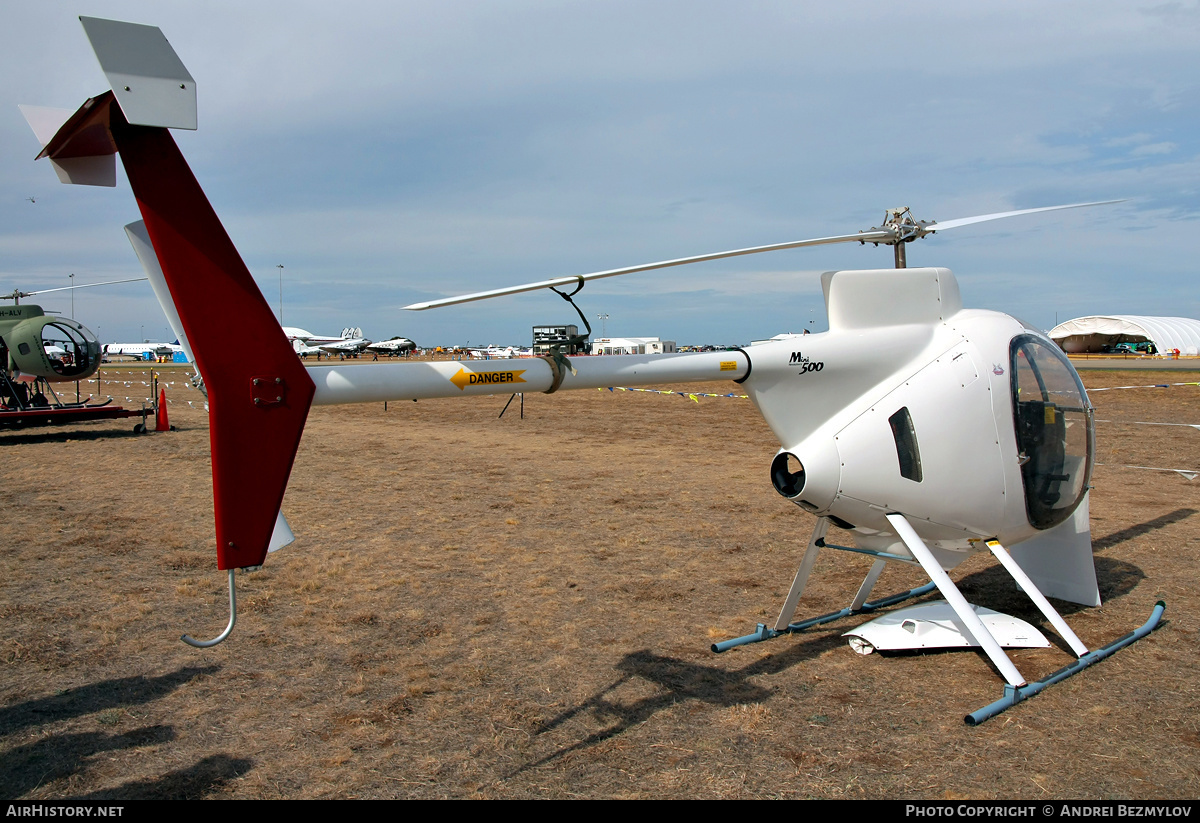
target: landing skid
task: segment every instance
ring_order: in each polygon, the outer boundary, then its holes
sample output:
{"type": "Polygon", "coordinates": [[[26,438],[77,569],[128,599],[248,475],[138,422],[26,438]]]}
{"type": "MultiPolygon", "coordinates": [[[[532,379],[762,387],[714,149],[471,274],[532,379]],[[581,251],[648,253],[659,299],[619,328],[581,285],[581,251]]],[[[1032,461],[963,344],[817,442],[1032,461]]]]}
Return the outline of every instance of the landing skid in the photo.
{"type": "Polygon", "coordinates": [[[964,717],[964,721],[969,725],[975,726],[1026,699],[1035,695],[1047,687],[1061,681],[1094,664],[1147,635],[1157,627],[1165,610],[1165,601],[1157,601],[1150,617],[1145,624],[1119,639],[1099,649],[1084,654],[1076,661],[1052,674],[1043,680],[1016,686],[1007,683],[1004,690],[1004,697],[964,717]]]}
{"type": "Polygon", "coordinates": [[[859,608],[848,607],[834,612],[786,625],[782,630],[767,627],[765,624],[758,624],[755,633],[712,644],[711,649],[714,653],[720,653],[736,647],[774,638],[785,634],[798,633],[815,626],[832,622],[851,615],[866,613],[898,603],[913,597],[918,597],[935,590],[935,584],[930,583],[917,588],[874,601],[865,603],[859,608]]]}
{"type": "Polygon", "coordinates": [[[1160,623],[1166,604],[1159,600],[1145,625],[1098,650],[1089,651],[1032,581],[997,540],[987,540],[987,547],[1078,657],[1076,661],[1040,681],[1027,682],[992,634],[903,515],[895,512],[886,517],[911,554],[911,558],[895,554],[825,543],[829,522],[825,517],[818,520],[799,569],[774,627],[759,623],[754,633],[711,645],[712,651],[718,653],[740,646],[798,632],[848,616],[871,611],[939,590],[965,628],[964,634],[973,644],[979,646],[1006,681],[1004,697],[966,716],[965,723],[974,726],[1107,657],[1150,633],[1160,623]],[[819,552],[822,547],[873,555],[876,559],[849,608],[797,622],[791,621],[819,552]],[[930,577],[932,582],[906,592],[867,603],[867,598],[888,560],[912,562],[916,560],[930,577]]]}

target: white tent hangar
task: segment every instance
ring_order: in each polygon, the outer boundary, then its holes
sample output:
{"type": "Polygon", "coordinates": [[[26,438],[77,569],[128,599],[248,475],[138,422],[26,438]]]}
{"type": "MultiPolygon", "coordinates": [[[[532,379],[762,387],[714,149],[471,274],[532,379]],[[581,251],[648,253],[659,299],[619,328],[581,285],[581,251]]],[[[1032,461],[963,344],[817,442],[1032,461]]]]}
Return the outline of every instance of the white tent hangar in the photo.
{"type": "Polygon", "coordinates": [[[1184,355],[1200,355],[1200,321],[1192,318],[1117,315],[1113,316],[1091,316],[1074,319],[1058,325],[1048,335],[1068,353],[1101,352],[1104,346],[1125,342],[1152,341],[1159,353],[1167,353],[1177,348],[1184,355]]]}

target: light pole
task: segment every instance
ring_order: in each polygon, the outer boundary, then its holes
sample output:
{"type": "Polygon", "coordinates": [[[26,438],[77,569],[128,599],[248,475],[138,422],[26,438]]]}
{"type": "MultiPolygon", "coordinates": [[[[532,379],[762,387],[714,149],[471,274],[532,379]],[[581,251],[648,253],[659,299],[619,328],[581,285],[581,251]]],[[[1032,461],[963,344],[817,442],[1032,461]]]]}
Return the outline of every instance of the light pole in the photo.
{"type": "MultiPolygon", "coordinates": [[[[74,320],[74,294],[73,285],[74,273],[70,273],[69,278],[71,298],[71,319],[74,320]]],[[[80,384],[78,380],[76,382],[76,391],[77,395],[76,402],[79,403],[80,393],[80,384]]]]}
{"type": "Polygon", "coordinates": [[[282,275],[284,267],[283,264],[276,264],[279,271],[279,316],[281,327],[283,323],[283,310],[282,287],[282,275]]]}
{"type": "Polygon", "coordinates": [[[606,322],[610,315],[606,313],[597,315],[597,319],[601,320],[602,324],[602,337],[607,338],[606,327],[606,322]]]}

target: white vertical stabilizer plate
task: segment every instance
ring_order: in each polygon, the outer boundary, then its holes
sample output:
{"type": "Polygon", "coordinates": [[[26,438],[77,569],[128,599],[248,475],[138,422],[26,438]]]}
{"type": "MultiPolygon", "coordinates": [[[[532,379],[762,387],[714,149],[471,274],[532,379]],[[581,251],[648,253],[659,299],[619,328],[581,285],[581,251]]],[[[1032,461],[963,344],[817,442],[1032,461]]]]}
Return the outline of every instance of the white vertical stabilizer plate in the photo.
{"type": "MultiPolygon", "coordinates": [[[[893,611],[844,634],[853,649],[861,654],[869,654],[875,650],[894,651],[978,646],[963,630],[962,624],[951,606],[944,599],[893,611]]],[[[1051,644],[1039,630],[1027,622],[1011,616],[978,606],[972,605],[973,610],[1002,648],[1024,648],[1047,647],[1051,644]]]]}
{"type": "Polygon", "coordinates": [[[137,125],[195,130],[197,126],[196,86],[192,77],[164,35],[157,27],[88,17],[79,18],[106,77],[128,122],[137,125]]]}
{"type": "Polygon", "coordinates": [[[277,518],[269,544],[268,549],[268,553],[272,553],[289,545],[295,541],[295,537],[289,525],[281,511],[277,514],[277,518]]]}
{"type": "Polygon", "coordinates": [[[143,221],[137,221],[125,226],[127,236],[151,284],[157,299],[172,329],[190,362],[195,363],[195,358],[176,308],[164,275],[143,221]]]}
{"type": "Polygon", "coordinates": [[[1090,532],[1089,493],[1076,509],[1072,517],[1055,527],[1040,533],[1036,537],[1008,548],[1013,558],[1045,596],[1087,606],[1099,606],[1101,601],[1098,589],[1090,532]]]}

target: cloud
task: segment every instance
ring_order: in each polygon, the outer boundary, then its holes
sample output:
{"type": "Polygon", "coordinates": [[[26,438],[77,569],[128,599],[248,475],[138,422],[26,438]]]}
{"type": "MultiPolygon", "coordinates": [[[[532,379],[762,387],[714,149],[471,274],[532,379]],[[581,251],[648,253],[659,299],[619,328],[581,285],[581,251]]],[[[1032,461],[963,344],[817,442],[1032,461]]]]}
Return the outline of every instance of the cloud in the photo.
{"type": "Polygon", "coordinates": [[[1177,148],[1177,144],[1170,142],[1157,142],[1138,146],[1130,152],[1131,156],[1136,157],[1143,157],[1155,155],[1165,155],[1173,153],[1177,148]]]}

